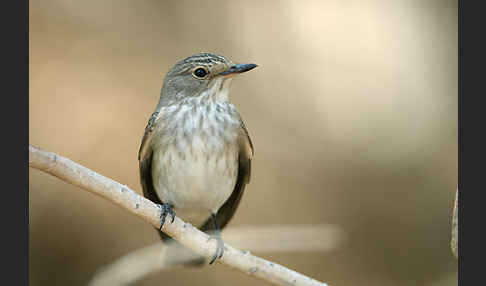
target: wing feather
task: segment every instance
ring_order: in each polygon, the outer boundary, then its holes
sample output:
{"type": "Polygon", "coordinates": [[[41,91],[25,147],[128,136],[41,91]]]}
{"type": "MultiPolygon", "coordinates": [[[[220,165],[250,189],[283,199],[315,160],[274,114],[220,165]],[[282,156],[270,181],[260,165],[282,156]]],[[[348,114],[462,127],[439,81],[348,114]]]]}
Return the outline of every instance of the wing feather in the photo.
{"type": "MultiPolygon", "coordinates": [[[[152,174],[152,163],[153,151],[151,143],[152,138],[159,112],[154,112],[151,116],[146,127],[139,151],[138,157],[139,163],[140,179],[143,191],[144,196],[153,202],[157,204],[163,204],[157,194],[153,185],[152,174]]],[[[170,237],[157,229],[160,236],[163,241],[170,239],[170,237]]]]}

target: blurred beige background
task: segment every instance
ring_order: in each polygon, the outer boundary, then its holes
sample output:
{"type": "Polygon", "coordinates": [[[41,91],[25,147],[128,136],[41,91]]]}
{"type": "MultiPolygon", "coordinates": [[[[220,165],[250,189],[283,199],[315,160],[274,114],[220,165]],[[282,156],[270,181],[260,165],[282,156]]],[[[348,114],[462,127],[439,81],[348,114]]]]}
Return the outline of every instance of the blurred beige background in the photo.
{"type": "MultiPolygon", "coordinates": [[[[457,285],[457,263],[449,248],[452,208],[457,179],[457,1],[400,1],[372,0],[338,1],[93,1],[30,1],[30,66],[29,143],[60,154],[127,185],[140,193],[137,153],[145,125],[157,102],[164,74],[177,60],[201,51],[223,54],[235,61],[257,63],[260,67],[233,80],[231,97],[245,120],[255,147],[252,181],[230,226],[244,225],[329,223],[341,227],[347,238],[336,250],[323,252],[267,253],[259,255],[332,285],[457,285]]],[[[30,170],[29,212],[30,218],[30,285],[85,285],[99,268],[127,253],[156,242],[159,238],[152,227],[108,202],[36,170],[30,170]]],[[[199,269],[181,269],[153,274],[139,281],[135,285],[268,285],[222,265],[199,269]]]]}

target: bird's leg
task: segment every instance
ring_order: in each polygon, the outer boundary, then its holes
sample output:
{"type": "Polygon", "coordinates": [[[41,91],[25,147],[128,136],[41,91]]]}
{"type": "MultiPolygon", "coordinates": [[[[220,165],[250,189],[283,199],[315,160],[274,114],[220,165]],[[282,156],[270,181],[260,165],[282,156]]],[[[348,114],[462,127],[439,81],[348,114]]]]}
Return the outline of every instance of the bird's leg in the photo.
{"type": "Polygon", "coordinates": [[[213,264],[215,260],[222,257],[224,252],[224,243],[221,236],[220,230],[217,224],[216,219],[216,214],[212,213],[211,216],[213,223],[213,234],[209,237],[208,241],[212,239],[218,240],[217,241],[217,248],[215,254],[214,254],[212,259],[209,264],[213,264]]]}
{"type": "Polygon", "coordinates": [[[173,205],[166,203],[162,203],[162,205],[158,205],[161,210],[161,212],[160,216],[161,222],[159,230],[161,231],[162,228],[165,223],[166,218],[169,213],[172,217],[171,223],[173,223],[173,222],[175,218],[175,212],[173,208],[173,205]]]}

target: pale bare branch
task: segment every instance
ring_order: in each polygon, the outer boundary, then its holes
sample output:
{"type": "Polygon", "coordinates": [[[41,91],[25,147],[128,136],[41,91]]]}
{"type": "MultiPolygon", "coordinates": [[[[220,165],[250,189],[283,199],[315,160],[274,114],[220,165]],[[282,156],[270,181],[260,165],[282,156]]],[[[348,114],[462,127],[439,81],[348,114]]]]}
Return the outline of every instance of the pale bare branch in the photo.
{"type": "MultiPolygon", "coordinates": [[[[126,186],[99,174],[64,157],[29,145],[29,166],[43,171],[106,199],[148,222],[155,227],[160,227],[160,210],[157,205],[141,196],[126,186]]],[[[247,251],[242,251],[225,244],[225,251],[223,257],[217,261],[255,277],[257,277],[277,285],[318,285],[322,286],[326,284],[289,269],[283,266],[252,255],[247,251]]],[[[173,223],[164,224],[163,231],[186,247],[207,258],[211,258],[216,250],[216,241],[208,239],[208,235],[189,224],[176,217],[173,223]]]]}
{"type": "Polygon", "coordinates": [[[458,189],[457,189],[453,208],[452,225],[451,246],[452,251],[456,259],[458,259],[458,189]]]}

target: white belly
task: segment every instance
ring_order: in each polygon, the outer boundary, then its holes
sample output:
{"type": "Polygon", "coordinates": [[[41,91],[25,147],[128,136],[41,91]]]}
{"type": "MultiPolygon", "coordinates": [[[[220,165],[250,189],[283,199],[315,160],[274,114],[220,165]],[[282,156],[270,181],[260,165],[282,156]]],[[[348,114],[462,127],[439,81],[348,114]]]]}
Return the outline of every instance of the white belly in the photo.
{"type": "Polygon", "coordinates": [[[159,196],[164,202],[173,204],[176,208],[185,209],[211,211],[216,211],[226,200],[233,190],[236,181],[237,167],[237,158],[236,149],[232,152],[213,154],[210,153],[206,155],[202,152],[194,152],[197,154],[193,154],[186,152],[181,156],[174,146],[170,146],[165,153],[161,153],[154,154],[153,163],[153,175],[155,187],[159,196]],[[154,164],[155,160],[159,163],[154,164]]]}
{"type": "Polygon", "coordinates": [[[237,144],[229,144],[216,136],[205,141],[201,137],[196,135],[188,139],[180,140],[175,144],[171,144],[162,152],[155,149],[152,162],[152,172],[154,187],[160,199],[165,203],[171,204],[175,207],[177,215],[197,226],[212,213],[216,213],[223,204],[229,197],[234,189],[236,181],[238,168],[238,153],[237,144]]]}

